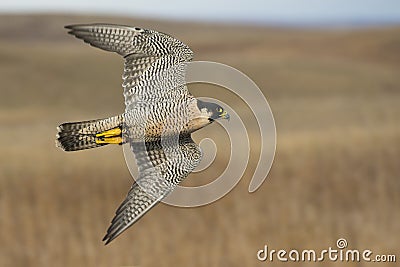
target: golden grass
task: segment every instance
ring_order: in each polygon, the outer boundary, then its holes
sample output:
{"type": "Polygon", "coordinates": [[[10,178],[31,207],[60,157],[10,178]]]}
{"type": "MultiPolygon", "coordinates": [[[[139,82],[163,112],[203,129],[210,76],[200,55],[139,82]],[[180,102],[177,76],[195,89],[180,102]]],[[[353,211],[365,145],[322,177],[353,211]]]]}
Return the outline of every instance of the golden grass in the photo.
{"type": "MultiPolygon", "coordinates": [[[[266,244],[272,248],[323,249],[335,245],[336,239],[345,236],[351,248],[370,249],[377,253],[396,253],[400,248],[398,238],[400,214],[400,164],[400,112],[399,99],[400,28],[392,28],[346,31],[299,30],[186,24],[118,19],[69,17],[65,16],[0,16],[0,71],[1,75],[0,120],[0,265],[7,266],[249,266],[268,264],[257,262],[256,252],[266,244]],[[256,137],[252,142],[251,162],[241,182],[230,194],[213,204],[199,208],[185,209],[159,205],[113,243],[106,247],[100,242],[116,209],[132,182],[119,146],[74,153],[63,153],[54,146],[55,127],[61,122],[97,118],[118,114],[124,109],[120,83],[122,60],[114,55],[91,48],[65,34],[62,25],[89,21],[108,21],[149,27],[167,32],[190,44],[196,53],[196,59],[219,61],[237,67],[256,81],[269,101],[276,119],[278,140],[275,162],[266,183],[254,195],[246,192],[258,158],[259,146],[256,137]],[[30,33],[33,24],[37,34],[30,33]]],[[[237,106],[249,127],[251,136],[257,136],[254,120],[242,103],[228,92],[192,86],[194,95],[220,97],[232,106],[237,106]]],[[[224,157],[220,154],[215,164],[207,172],[190,175],[186,184],[200,184],[225,168],[224,157]]],[[[221,134],[218,126],[201,131],[196,137],[221,134]]]]}

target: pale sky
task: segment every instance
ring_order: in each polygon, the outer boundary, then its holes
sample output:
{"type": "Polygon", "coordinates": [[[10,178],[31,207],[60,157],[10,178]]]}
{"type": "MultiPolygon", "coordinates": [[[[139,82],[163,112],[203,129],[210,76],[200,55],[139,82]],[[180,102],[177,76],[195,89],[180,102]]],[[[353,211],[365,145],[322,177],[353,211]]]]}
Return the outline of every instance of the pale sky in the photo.
{"type": "Polygon", "coordinates": [[[0,12],[41,12],[78,13],[134,15],[155,18],[186,19],[209,21],[227,21],[265,23],[271,22],[280,23],[308,23],[317,22],[321,23],[362,22],[391,22],[400,23],[400,0],[243,0],[197,0],[193,1],[185,0],[101,0],[94,1],[80,0],[57,1],[53,0],[10,0],[6,1],[2,0],[0,4],[0,12]]]}

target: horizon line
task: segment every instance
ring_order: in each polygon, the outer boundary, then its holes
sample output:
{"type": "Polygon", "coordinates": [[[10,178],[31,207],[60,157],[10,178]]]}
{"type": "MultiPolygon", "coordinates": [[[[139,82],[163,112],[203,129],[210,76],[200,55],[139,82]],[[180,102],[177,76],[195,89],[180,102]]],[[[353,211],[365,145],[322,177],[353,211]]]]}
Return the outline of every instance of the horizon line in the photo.
{"type": "Polygon", "coordinates": [[[53,16],[94,16],[119,17],[129,19],[137,18],[144,20],[156,20],[173,22],[206,23],[204,24],[236,25],[266,27],[280,27],[303,28],[362,28],[375,27],[396,26],[400,26],[400,18],[348,18],[344,19],[322,18],[312,18],[308,19],[302,18],[297,18],[289,20],[285,19],[275,19],[271,18],[262,20],[258,19],[245,19],[241,18],[237,19],[223,18],[219,19],[215,18],[195,18],[177,17],[153,15],[144,15],[132,14],[124,12],[93,12],[70,10],[50,10],[27,10],[23,11],[19,10],[0,10],[0,16],[4,15],[9,16],[30,16],[44,15],[53,16]]]}

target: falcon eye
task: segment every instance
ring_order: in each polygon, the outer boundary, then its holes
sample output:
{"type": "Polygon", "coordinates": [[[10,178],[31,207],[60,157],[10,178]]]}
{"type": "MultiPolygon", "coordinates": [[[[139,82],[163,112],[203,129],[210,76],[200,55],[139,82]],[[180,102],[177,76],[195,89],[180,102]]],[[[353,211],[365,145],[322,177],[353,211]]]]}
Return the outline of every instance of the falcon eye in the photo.
{"type": "Polygon", "coordinates": [[[223,111],[224,110],[220,107],[218,107],[216,108],[219,113],[222,113],[223,111]]]}

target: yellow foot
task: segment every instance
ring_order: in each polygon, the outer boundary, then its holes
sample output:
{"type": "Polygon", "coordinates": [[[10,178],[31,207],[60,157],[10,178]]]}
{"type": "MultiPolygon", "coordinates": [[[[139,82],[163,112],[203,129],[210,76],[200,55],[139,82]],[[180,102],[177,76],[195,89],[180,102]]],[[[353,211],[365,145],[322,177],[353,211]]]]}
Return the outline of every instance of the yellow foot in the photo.
{"type": "Polygon", "coordinates": [[[115,137],[121,135],[121,130],[118,126],[117,128],[114,128],[100,133],[96,134],[96,137],[115,137]]]}
{"type": "Polygon", "coordinates": [[[96,143],[99,144],[122,144],[122,137],[106,137],[102,138],[96,138],[96,143]]]}

